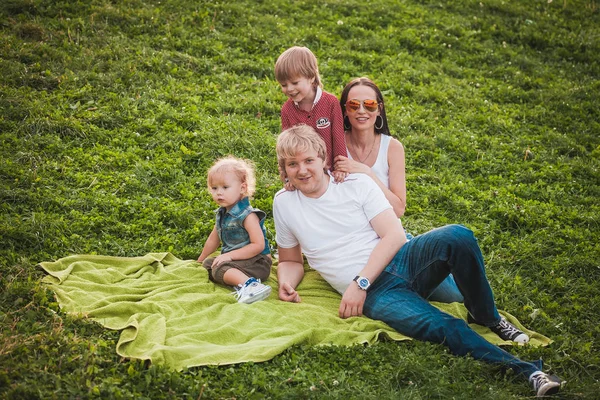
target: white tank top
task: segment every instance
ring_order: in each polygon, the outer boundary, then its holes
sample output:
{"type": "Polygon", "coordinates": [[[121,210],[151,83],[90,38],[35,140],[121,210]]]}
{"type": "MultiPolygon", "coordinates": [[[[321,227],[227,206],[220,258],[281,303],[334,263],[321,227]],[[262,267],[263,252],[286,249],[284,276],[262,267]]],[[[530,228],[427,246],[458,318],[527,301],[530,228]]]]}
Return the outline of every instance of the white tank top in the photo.
{"type": "MultiPolygon", "coordinates": [[[[390,187],[389,180],[388,148],[392,138],[390,135],[380,134],[381,138],[378,155],[375,164],[371,168],[375,174],[388,189],[390,187]]],[[[347,152],[350,159],[353,158],[347,148],[347,152]]]]}

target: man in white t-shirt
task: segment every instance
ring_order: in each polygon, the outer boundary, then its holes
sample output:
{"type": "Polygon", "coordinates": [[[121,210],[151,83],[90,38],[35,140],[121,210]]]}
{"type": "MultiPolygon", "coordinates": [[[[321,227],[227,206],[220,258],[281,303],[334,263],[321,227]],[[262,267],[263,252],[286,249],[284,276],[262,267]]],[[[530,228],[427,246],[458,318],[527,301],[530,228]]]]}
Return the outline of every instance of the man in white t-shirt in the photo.
{"type": "Polygon", "coordinates": [[[541,361],[531,363],[523,361],[487,341],[471,329],[466,322],[442,312],[424,299],[452,272],[461,292],[471,321],[487,326],[504,340],[525,343],[529,337],[498,314],[491,289],[486,277],[482,254],[472,232],[461,225],[444,226],[417,237],[408,242],[401,224],[379,187],[366,175],[350,174],[344,182],[337,184],[327,172],[325,143],[313,129],[304,124],[283,131],[276,142],[279,167],[297,190],[291,191],[281,190],[275,195],[273,208],[279,257],[278,271],[279,297],[283,301],[300,302],[301,298],[296,289],[304,274],[302,253],[312,267],[342,295],[339,310],[340,318],[364,315],[385,322],[399,332],[414,338],[446,345],[456,355],[470,355],[477,359],[510,367],[518,374],[528,378],[538,397],[556,393],[560,390],[560,380],[541,371],[541,361]]]}

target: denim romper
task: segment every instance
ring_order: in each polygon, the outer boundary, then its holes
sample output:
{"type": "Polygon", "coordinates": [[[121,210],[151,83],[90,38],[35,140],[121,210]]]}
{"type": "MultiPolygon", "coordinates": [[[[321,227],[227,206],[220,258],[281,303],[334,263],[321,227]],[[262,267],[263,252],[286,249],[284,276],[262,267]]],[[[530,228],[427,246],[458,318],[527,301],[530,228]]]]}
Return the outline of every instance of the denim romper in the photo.
{"type": "Polygon", "coordinates": [[[260,226],[264,236],[265,246],[261,254],[265,255],[270,254],[270,249],[264,225],[264,221],[266,217],[266,213],[259,209],[254,208],[250,205],[248,197],[244,197],[238,202],[227,212],[225,208],[221,207],[216,210],[216,226],[217,232],[222,244],[222,254],[244,247],[250,243],[250,237],[243,225],[246,217],[251,213],[256,213],[260,221],[260,226]]]}

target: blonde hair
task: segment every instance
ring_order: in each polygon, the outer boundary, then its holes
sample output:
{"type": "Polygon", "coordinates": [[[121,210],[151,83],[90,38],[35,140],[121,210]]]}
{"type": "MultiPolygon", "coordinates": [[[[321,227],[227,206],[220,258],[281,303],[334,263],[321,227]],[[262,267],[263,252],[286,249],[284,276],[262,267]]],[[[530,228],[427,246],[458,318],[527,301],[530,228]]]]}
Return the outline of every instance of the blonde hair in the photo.
{"type": "Polygon", "coordinates": [[[323,86],[320,78],[317,60],[314,54],[306,47],[294,46],[284,51],[278,58],[275,64],[275,76],[278,82],[280,83],[297,78],[303,77],[309,79],[314,79],[314,85],[322,88],[323,86]]]}
{"type": "Polygon", "coordinates": [[[326,162],[327,156],[326,144],[319,134],[311,127],[305,124],[301,124],[292,127],[280,133],[277,140],[276,149],[279,167],[283,171],[285,171],[285,163],[286,159],[293,157],[297,154],[307,152],[312,150],[316,151],[319,158],[326,162]]]}
{"type": "Polygon", "coordinates": [[[207,185],[210,190],[211,184],[211,180],[218,175],[224,174],[228,172],[234,173],[241,183],[245,183],[246,185],[244,196],[252,197],[255,193],[256,183],[254,168],[254,166],[251,160],[240,159],[230,155],[222,158],[218,159],[208,171],[207,176],[207,185]]]}

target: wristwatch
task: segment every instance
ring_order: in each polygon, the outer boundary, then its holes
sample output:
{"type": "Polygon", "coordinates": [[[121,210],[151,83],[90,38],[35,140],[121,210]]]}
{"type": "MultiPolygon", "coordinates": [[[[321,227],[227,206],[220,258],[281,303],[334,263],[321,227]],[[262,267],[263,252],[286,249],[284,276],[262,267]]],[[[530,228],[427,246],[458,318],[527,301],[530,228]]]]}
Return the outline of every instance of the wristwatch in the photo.
{"type": "Polygon", "coordinates": [[[359,288],[366,291],[370,286],[371,284],[368,278],[360,276],[357,276],[352,280],[356,282],[359,288]]]}

